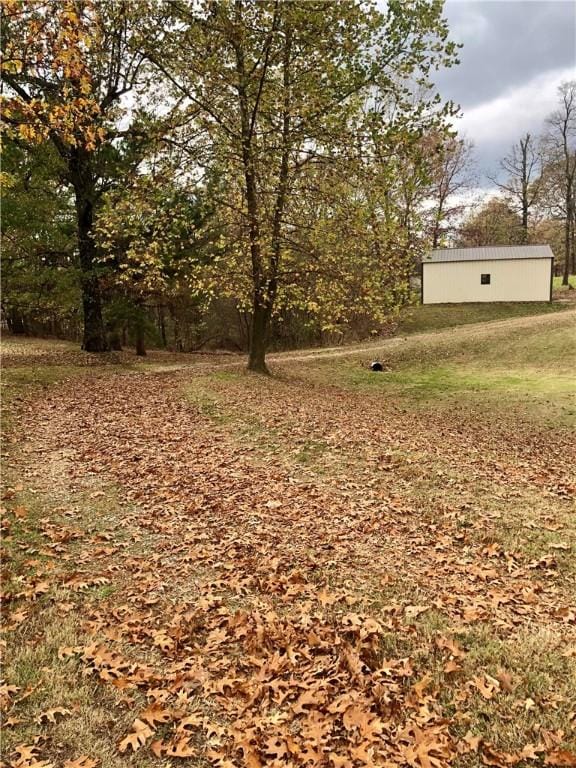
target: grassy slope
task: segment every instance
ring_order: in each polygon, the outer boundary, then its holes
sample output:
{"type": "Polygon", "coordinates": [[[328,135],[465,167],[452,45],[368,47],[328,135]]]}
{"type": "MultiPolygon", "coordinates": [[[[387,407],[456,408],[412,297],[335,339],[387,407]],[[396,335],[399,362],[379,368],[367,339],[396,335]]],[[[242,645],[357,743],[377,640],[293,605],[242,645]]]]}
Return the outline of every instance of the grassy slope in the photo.
{"type": "Polygon", "coordinates": [[[397,334],[402,335],[437,330],[475,323],[519,317],[553,313],[567,309],[564,304],[555,302],[551,303],[541,303],[504,302],[496,303],[454,304],[416,306],[403,310],[398,323],[397,334]]]}
{"type": "Polygon", "coordinates": [[[406,340],[401,346],[374,347],[369,359],[381,359],[386,369],[383,374],[373,373],[368,368],[369,358],[366,353],[351,353],[335,362],[327,359],[307,363],[308,375],[317,382],[332,383],[359,391],[363,390],[405,399],[416,405],[424,403],[448,408],[455,403],[482,406],[498,411],[514,406],[532,408],[530,418],[551,420],[551,423],[572,423],[576,412],[574,374],[574,360],[576,356],[576,336],[573,312],[549,318],[545,323],[514,329],[487,326],[479,332],[465,337],[442,334],[406,340]]]}

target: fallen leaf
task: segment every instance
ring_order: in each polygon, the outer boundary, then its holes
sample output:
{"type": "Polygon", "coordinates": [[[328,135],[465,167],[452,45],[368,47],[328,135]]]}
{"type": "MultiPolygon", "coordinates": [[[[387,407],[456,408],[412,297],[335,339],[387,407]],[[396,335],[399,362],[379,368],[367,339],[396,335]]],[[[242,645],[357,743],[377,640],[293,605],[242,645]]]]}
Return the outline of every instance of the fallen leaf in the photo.
{"type": "Polygon", "coordinates": [[[494,695],[500,690],[500,686],[497,680],[494,679],[487,676],[477,676],[473,678],[473,684],[483,697],[488,700],[493,698],[494,695]]]}
{"type": "Polygon", "coordinates": [[[56,723],[57,721],[57,716],[62,718],[68,715],[72,714],[71,710],[60,707],[56,707],[58,708],[53,708],[41,713],[36,719],[36,722],[41,724],[45,722],[56,723]]]}
{"type": "Polygon", "coordinates": [[[426,611],[430,610],[430,606],[407,605],[404,610],[407,619],[413,619],[417,617],[426,611]]]}
{"type": "Polygon", "coordinates": [[[568,768],[574,768],[576,765],[576,753],[565,749],[556,749],[546,754],[544,761],[544,765],[561,766],[568,768]]]}
{"type": "Polygon", "coordinates": [[[3,726],[6,727],[14,727],[23,723],[26,722],[24,719],[12,716],[10,716],[3,722],[3,726]]]}
{"type": "Polygon", "coordinates": [[[139,718],[147,723],[154,729],[157,723],[166,723],[171,721],[172,717],[170,710],[164,708],[160,705],[156,703],[152,703],[142,713],[141,711],[139,718]]]}
{"type": "Polygon", "coordinates": [[[473,735],[469,730],[463,738],[471,751],[477,752],[481,742],[482,742],[482,737],[477,735],[473,735]]]}
{"type": "Polygon", "coordinates": [[[86,755],[82,755],[77,758],[68,760],[64,762],[63,768],[96,768],[100,761],[97,759],[92,758],[86,755]]]}
{"type": "Polygon", "coordinates": [[[146,743],[147,739],[153,735],[154,731],[145,723],[138,719],[135,719],[133,725],[133,732],[129,734],[126,738],[121,741],[118,748],[120,753],[124,753],[130,746],[134,752],[146,743]]]}
{"type": "Polygon", "coordinates": [[[499,682],[503,690],[509,693],[513,692],[514,688],[510,674],[504,671],[505,670],[500,670],[496,676],[496,678],[499,682]]]}
{"type": "Polygon", "coordinates": [[[196,750],[191,746],[189,744],[189,738],[185,738],[180,740],[176,743],[165,748],[165,755],[169,757],[192,757],[197,754],[196,750]]]}
{"type": "Polygon", "coordinates": [[[519,758],[523,760],[534,760],[539,759],[539,757],[536,746],[533,744],[526,744],[518,754],[519,758]]]}

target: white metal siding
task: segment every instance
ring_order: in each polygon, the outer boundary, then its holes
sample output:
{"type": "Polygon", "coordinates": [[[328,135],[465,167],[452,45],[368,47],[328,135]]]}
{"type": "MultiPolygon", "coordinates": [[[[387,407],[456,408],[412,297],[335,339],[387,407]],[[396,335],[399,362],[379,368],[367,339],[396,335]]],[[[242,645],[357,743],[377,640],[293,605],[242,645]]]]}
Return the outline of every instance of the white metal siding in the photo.
{"type": "Polygon", "coordinates": [[[552,259],[536,258],[503,260],[423,263],[423,304],[444,303],[526,301],[549,301],[552,263],[552,259]],[[481,285],[481,274],[490,274],[490,285],[481,285]]]}

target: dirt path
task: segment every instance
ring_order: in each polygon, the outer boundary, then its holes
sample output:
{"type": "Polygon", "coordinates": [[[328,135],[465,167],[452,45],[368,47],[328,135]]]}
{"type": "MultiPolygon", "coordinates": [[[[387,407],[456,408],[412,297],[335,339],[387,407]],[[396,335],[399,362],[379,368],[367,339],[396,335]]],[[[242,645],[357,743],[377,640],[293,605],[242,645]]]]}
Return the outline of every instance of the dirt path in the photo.
{"type": "MultiPolygon", "coordinates": [[[[553,324],[559,318],[555,312],[545,314],[468,324],[447,329],[403,336],[398,336],[362,345],[351,345],[313,350],[305,350],[298,352],[288,352],[269,355],[269,361],[288,362],[304,361],[318,359],[343,357],[358,354],[371,354],[401,347],[407,343],[416,344],[430,340],[436,344],[448,340],[454,341],[468,339],[493,332],[497,333],[534,328],[553,324]]],[[[570,317],[576,321],[576,310],[571,309],[561,313],[561,318],[570,317]]]]}
{"type": "MultiPolygon", "coordinates": [[[[364,344],[274,353],[267,355],[268,361],[272,363],[302,362],[366,354],[375,355],[402,348],[407,345],[419,345],[428,341],[438,345],[447,340],[454,341],[472,339],[480,335],[505,333],[511,330],[531,329],[553,324],[559,317],[576,319],[576,310],[567,310],[562,312],[469,324],[447,329],[403,336],[397,336],[364,344]]],[[[233,369],[245,364],[245,356],[232,353],[170,353],[152,349],[146,359],[138,360],[131,352],[111,353],[104,362],[109,365],[140,365],[141,372],[155,373],[172,372],[202,368],[209,371],[214,368],[233,369]]],[[[2,364],[4,368],[43,365],[54,366],[85,366],[89,369],[103,365],[101,357],[70,349],[69,343],[43,342],[36,346],[25,338],[20,345],[12,344],[2,350],[2,364]]]]}

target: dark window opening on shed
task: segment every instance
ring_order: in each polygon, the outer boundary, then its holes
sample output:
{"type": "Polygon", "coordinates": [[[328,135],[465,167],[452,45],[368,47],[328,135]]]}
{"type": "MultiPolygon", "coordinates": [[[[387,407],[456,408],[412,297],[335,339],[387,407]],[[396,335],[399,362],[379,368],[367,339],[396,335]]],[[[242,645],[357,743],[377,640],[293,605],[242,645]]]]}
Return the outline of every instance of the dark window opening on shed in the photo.
{"type": "Polygon", "coordinates": [[[481,284],[484,285],[490,285],[491,281],[491,275],[489,274],[481,274],[481,284]]]}

